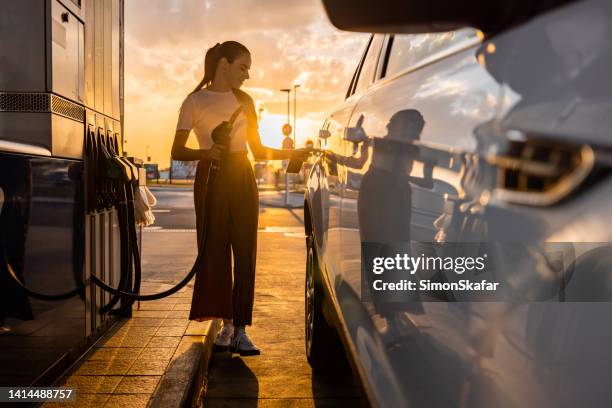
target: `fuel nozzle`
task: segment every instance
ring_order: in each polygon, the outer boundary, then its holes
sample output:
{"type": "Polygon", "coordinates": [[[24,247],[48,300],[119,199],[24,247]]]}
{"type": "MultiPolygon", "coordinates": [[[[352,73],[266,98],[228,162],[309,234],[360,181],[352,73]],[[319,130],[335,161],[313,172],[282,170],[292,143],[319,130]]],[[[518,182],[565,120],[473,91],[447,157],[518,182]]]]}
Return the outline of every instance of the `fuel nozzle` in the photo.
{"type": "MultiPolygon", "coordinates": [[[[214,129],[211,133],[212,140],[215,144],[219,144],[226,148],[225,153],[229,152],[230,143],[231,139],[230,135],[233,128],[233,124],[242,110],[242,107],[239,107],[232,115],[228,121],[224,121],[214,129]]],[[[214,161],[217,163],[213,163],[213,167],[217,170],[220,169],[220,164],[218,161],[214,161]]]]}

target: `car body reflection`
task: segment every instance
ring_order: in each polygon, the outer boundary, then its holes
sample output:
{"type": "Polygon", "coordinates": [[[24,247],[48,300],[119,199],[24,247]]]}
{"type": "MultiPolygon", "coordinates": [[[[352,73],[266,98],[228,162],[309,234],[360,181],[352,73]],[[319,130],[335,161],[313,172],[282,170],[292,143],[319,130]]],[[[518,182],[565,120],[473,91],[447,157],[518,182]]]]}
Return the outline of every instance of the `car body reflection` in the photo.
{"type": "MultiPolygon", "coordinates": [[[[370,398],[379,406],[554,406],[597,405],[612,398],[608,368],[612,361],[607,345],[612,336],[612,325],[608,323],[612,308],[610,232],[605,223],[612,218],[609,139],[612,117],[607,114],[612,95],[607,75],[612,59],[607,38],[612,26],[612,6],[604,1],[584,1],[562,7],[482,42],[475,31],[458,32],[435,44],[415,41],[402,44],[425,44],[430,50],[398,72],[384,72],[394,54],[395,35],[370,41],[342,106],[332,113],[324,126],[330,133],[318,142],[323,151],[313,168],[305,199],[324,281],[328,282],[333,324],[342,335],[370,398]],[[514,302],[481,302],[457,292],[395,304],[381,301],[376,294],[362,294],[362,242],[380,243],[380,252],[401,250],[415,254],[444,254],[455,243],[484,243],[495,256],[495,278],[504,279],[514,302]],[[361,72],[374,72],[372,78],[361,79],[361,72]],[[358,86],[362,79],[371,83],[366,87],[358,86]],[[404,249],[388,244],[404,242],[404,249]]],[[[456,276],[439,274],[431,278],[451,282],[456,276]]]]}

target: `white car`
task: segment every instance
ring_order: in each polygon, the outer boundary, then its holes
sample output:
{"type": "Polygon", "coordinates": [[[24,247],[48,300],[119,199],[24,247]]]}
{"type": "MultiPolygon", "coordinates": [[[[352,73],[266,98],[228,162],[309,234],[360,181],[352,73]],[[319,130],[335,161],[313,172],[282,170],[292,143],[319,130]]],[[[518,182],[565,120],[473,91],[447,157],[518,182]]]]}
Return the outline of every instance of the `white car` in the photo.
{"type": "MultiPolygon", "coordinates": [[[[612,283],[610,242],[612,238],[612,80],[612,3],[604,0],[579,1],[515,2],[515,9],[502,2],[486,9],[487,2],[476,0],[445,7],[442,1],[323,1],[331,21],[340,29],[373,32],[343,101],[326,119],[317,142],[321,150],[309,176],[305,196],[305,218],[308,256],[305,296],[307,357],[315,371],[328,372],[343,362],[343,348],[372,405],[390,407],[608,406],[612,400],[612,283]],[[494,267],[482,273],[491,281],[500,280],[508,298],[483,298],[453,288],[410,298],[379,296],[364,273],[367,248],[400,250],[425,258],[456,251],[470,251],[482,243],[496,249],[494,267]]],[[[454,283],[458,275],[433,271],[422,275],[432,282],[454,283]]]]}

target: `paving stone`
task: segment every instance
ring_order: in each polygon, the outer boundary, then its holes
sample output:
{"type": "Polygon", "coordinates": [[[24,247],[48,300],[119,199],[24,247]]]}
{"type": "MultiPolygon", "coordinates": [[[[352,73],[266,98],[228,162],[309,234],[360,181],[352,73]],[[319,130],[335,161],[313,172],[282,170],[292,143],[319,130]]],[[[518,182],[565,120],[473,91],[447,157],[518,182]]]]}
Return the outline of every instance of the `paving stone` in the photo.
{"type": "Polygon", "coordinates": [[[147,347],[142,349],[141,353],[139,354],[138,359],[143,360],[159,360],[164,359],[168,361],[171,359],[175,351],[175,348],[153,347],[147,347]]]}
{"type": "Polygon", "coordinates": [[[146,408],[148,402],[150,397],[149,395],[129,394],[122,395],[118,394],[116,395],[112,395],[107,401],[104,407],[115,408],[146,408]]]}
{"type": "Polygon", "coordinates": [[[167,347],[176,348],[180,342],[181,338],[182,337],[152,337],[148,344],[147,343],[147,347],[167,347]]]}
{"type": "Polygon", "coordinates": [[[96,347],[125,347],[140,348],[145,347],[152,338],[152,336],[117,336],[119,337],[102,338],[97,344],[96,342],[96,347]]]}
{"type": "Polygon", "coordinates": [[[164,319],[162,318],[158,318],[136,317],[132,317],[127,324],[133,326],[150,326],[157,327],[161,325],[164,319]]]}
{"type": "Polygon", "coordinates": [[[123,337],[138,336],[153,336],[159,327],[145,326],[127,326],[121,328],[114,332],[109,334],[109,335],[113,337],[117,337],[121,336],[123,337]]]}
{"type": "Polygon", "coordinates": [[[127,374],[130,375],[163,375],[168,364],[168,360],[141,360],[139,359],[133,363],[127,374]]]}
{"type": "Polygon", "coordinates": [[[206,400],[206,408],[253,408],[257,407],[272,408],[309,408],[314,407],[318,408],[361,407],[360,400],[332,399],[309,398],[295,399],[262,398],[258,399],[254,398],[241,399],[233,398],[211,398],[206,400]]]}
{"type": "Polygon", "coordinates": [[[152,395],[155,389],[161,378],[161,376],[127,376],[122,378],[121,382],[120,382],[115,391],[115,394],[147,394],[152,395]]]}
{"type": "Polygon", "coordinates": [[[189,324],[189,320],[185,319],[177,318],[166,318],[162,324],[163,327],[180,327],[185,329],[187,328],[189,324]]]}
{"type": "Polygon", "coordinates": [[[122,359],[129,360],[134,360],[137,358],[139,351],[134,348],[110,347],[97,347],[99,348],[94,348],[87,353],[84,358],[86,360],[118,360],[122,359]]]}
{"type": "Polygon", "coordinates": [[[189,317],[190,311],[188,310],[171,310],[173,311],[169,311],[167,316],[165,317],[172,318],[179,318],[188,319],[189,317]]]}
{"type": "Polygon", "coordinates": [[[143,302],[138,310],[142,311],[149,310],[172,310],[174,305],[174,303],[155,303],[152,301],[150,302],[143,302]]]}
{"type": "Polygon", "coordinates": [[[171,327],[162,326],[157,329],[155,336],[159,337],[162,336],[182,336],[184,333],[186,329],[182,327],[171,327]]]}
{"type": "Polygon", "coordinates": [[[134,362],[130,360],[119,360],[105,361],[96,360],[92,361],[84,361],[76,371],[74,375],[99,375],[103,376],[108,375],[125,375],[134,362]]]}
{"type": "Polygon", "coordinates": [[[42,406],[46,408],[64,408],[68,407],[81,408],[98,408],[104,406],[105,402],[110,398],[111,394],[94,394],[76,393],[76,403],[62,403],[56,402],[43,404],[42,406]]]}
{"type": "Polygon", "coordinates": [[[133,312],[133,317],[140,317],[159,318],[164,318],[168,316],[169,311],[161,310],[138,310],[133,312]]]}
{"type": "Polygon", "coordinates": [[[73,388],[76,390],[77,394],[82,393],[87,393],[110,394],[114,391],[123,378],[122,376],[101,376],[79,375],[73,375],[65,382],[64,387],[73,388]]]}

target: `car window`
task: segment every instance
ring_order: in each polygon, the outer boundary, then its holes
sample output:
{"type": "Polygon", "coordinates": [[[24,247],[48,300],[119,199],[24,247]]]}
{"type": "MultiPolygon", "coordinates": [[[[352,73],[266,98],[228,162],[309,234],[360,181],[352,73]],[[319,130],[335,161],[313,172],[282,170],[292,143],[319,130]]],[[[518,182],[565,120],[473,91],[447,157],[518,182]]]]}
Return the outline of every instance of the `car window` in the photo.
{"type": "Polygon", "coordinates": [[[372,40],[372,35],[368,40],[366,44],[366,49],[361,56],[358,63],[354,73],[351,79],[346,96],[344,97],[348,98],[354,93],[355,83],[359,73],[359,71],[367,50],[372,40]]]}
{"type": "Polygon", "coordinates": [[[379,55],[384,36],[385,35],[375,35],[371,42],[361,67],[354,92],[356,93],[364,89],[373,82],[379,55]]]}
{"type": "Polygon", "coordinates": [[[386,69],[386,62],[388,54],[391,37],[390,35],[384,35],[384,39],[383,37],[381,52],[380,51],[375,76],[375,80],[384,77],[384,73],[386,69]]]}
{"type": "Polygon", "coordinates": [[[385,76],[391,76],[406,69],[416,65],[425,59],[435,54],[445,50],[467,39],[476,38],[477,34],[476,30],[468,28],[455,31],[440,33],[413,34],[401,35],[395,35],[392,40],[385,76]]]}

